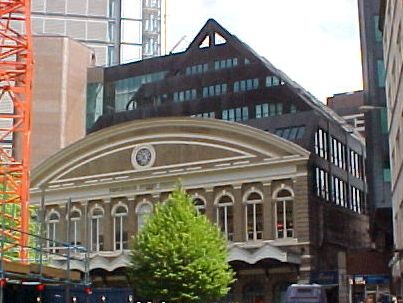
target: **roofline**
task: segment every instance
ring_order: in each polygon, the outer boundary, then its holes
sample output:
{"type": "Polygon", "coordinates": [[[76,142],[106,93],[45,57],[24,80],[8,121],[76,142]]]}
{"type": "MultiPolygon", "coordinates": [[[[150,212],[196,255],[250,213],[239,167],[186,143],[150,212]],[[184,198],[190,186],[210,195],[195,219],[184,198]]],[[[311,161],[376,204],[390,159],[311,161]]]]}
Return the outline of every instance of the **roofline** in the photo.
{"type": "Polygon", "coordinates": [[[100,146],[105,144],[105,138],[112,138],[134,130],[149,128],[162,128],[170,126],[182,126],[197,127],[207,129],[217,129],[240,134],[254,138],[263,141],[274,143],[279,149],[283,149],[299,155],[303,158],[309,159],[310,152],[299,145],[270,133],[264,131],[247,125],[215,119],[202,119],[186,117],[169,117],[167,118],[152,118],[139,120],[135,120],[108,127],[93,133],[74,143],[61,150],[43,162],[33,169],[31,178],[33,183],[39,183],[34,186],[40,186],[41,181],[34,179],[41,178],[45,173],[50,179],[53,175],[46,173],[58,164],[64,158],[78,154],[86,150],[91,146],[96,145],[100,146]]]}

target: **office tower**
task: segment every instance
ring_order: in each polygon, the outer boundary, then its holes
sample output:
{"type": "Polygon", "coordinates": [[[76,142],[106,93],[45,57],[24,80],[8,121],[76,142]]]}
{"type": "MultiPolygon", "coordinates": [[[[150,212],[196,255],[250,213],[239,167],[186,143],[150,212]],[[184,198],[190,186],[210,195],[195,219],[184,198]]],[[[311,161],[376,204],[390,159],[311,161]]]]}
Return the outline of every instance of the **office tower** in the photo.
{"type": "Polygon", "coordinates": [[[135,61],[161,54],[161,0],[32,0],[32,29],[35,34],[55,34],[70,37],[82,42],[95,51],[97,65],[110,65],[135,61]]]}
{"type": "Polygon", "coordinates": [[[359,19],[362,57],[363,75],[365,115],[366,142],[367,154],[366,168],[368,185],[368,204],[371,216],[371,232],[374,246],[379,249],[390,249],[393,241],[392,230],[390,178],[390,174],[387,115],[385,91],[385,73],[382,44],[382,34],[379,28],[379,14],[380,0],[359,0],[359,19]]]}
{"type": "Polygon", "coordinates": [[[386,71],[386,89],[387,103],[389,118],[389,142],[391,157],[392,183],[391,181],[394,232],[394,255],[391,261],[392,273],[396,294],[403,295],[403,189],[403,87],[403,5],[402,1],[396,0],[383,0],[381,4],[383,36],[384,52],[386,71]]]}

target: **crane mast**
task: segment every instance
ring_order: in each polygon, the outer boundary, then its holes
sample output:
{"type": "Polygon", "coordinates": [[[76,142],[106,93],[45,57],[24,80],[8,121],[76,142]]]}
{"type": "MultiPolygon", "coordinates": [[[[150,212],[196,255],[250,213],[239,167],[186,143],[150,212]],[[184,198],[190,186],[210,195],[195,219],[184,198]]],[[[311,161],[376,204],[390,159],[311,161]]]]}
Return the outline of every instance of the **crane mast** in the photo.
{"type": "Polygon", "coordinates": [[[3,251],[18,250],[20,262],[27,262],[28,258],[28,249],[27,251],[29,224],[29,185],[31,110],[31,98],[32,66],[33,62],[32,53],[32,39],[30,13],[31,9],[31,0],[0,0],[0,187],[0,219],[7,223],[0,230],[0,235],[4,241],[2,245],[3,251]],[[13,148],[6,148],[12,144],[13,148]]]}

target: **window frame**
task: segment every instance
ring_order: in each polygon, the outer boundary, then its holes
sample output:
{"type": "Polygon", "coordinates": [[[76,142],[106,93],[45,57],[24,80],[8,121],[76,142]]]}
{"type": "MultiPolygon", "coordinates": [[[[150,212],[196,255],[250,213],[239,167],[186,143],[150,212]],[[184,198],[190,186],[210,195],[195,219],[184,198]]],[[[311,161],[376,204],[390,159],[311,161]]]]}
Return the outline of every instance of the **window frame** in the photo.
{"type": "Polygon", "coordinates": [[[70,236],[70,243],[71,243],[75,246],[77,246],[79,242],[78,240],[82,241],[81,240],[81,232],[79,222],[80,221],[82,217],[82,213],[81,210],[76,207],[73,207],[70,212],[70,215],[68,219],[69,219],[71,224],[70,228],[73,233],[73,239],[71,239],[71,233],[70,236]],[[77,217],[73,217],[72,214],[74,213],[78,213],[80,215],[77,217]]]}
{"type": "Polygon", "coordinates": [[[262,192],[254,188],[246,192],[243,198],[243,202],[245,206],[245,237],[246,241],[254,241],[263,240],[264,226],[264,196],[262,192]],[[249,208],[252,204],[252,220],[253,220],[252,224],[253,230],[251,236],[248,229],[249,225],[249,208]],[[260,219],[262,225],[260,230],[258,230],[258,223],[259,219],[257,217],[257,205],[261,206],[260,219]],[[260,196],[260,199],[250,199],[251,194],[256,194],[260,196]]]}
{"type": "Polygon", "coordinates": [[[154,207],[152,203],[148,200],[144,199],[142,201],[137,204],[135,211],[137,222],[137,232],[140,232],[143,228],[146,223],[146,219],[145,215],[151,215],[153,212],[154,207]],[[150,206],[150,210],[149,212],[145,212],[140,209],[145,205],[146,205],[150,206]],[[139,219],[142,218],[142,220],[139,219]]]}
{"type": "Polygon", "coordinates": [[[90,251],[93,252],[98,252],[103,250],[104,241],[100,239],[101,235],[103,238],[103,229],[101,234],[100,230],[101,232],[101,223],[103,223],[101,220],[105,218],[105,211],[103,207],[97,204],[91,209],[90,214],[90,251]],[[96,239],[94,239],[94,220],[96,223],[96,239]],[[95,217],[94,212],[99,209],[102,213],[101,215],[96,215],[95,217]],[[94,245],[95,243],[95,247],[94,249],[94,245]]]}
{"type": "Polygon", "coordinates": [[[192,196],[193,202],[198,213],[198,214],[202,214],[205,215],[206,213],[206,199],[202,196],[198,194],[196,194],[192,196]],[[195,201],[198,200],[202,202],[202,204],[196,204],[195,201]]]}
{"type": "Polygon", "coordinates": [[[121,202],[118,202],[112,209],[111,214],[113,218],[113,247],[115,251],[121,251],[125,249],[128,249],[128,236],[127,223],[126,225],[128,217],[129,214],[127,205],[121,202]],[[118,243],[116,237],[117,231],[117,223],[119,223],[119,241],[118,243]],[[119,209],[122,208],[126,211],[123,213],[117,213],[118,209],[119,209]],[[126,236],[127,240],[125,242],[124,239],[124,235],[126,232],[126,236]],[[119,243],[119,248],[117,248],[117,247],[119,243]],[[126,217],[126,221],[125,223],[125,219],[126,217]]]}
{"type": "Polygon", "coordinates": [[[234,239],[234,220],[233,222],[234,216],[233,211],[234,205],[234,201],[235,201],[234,197],[231,193],[223,191],[220,195],[216,197],[215,201],[216,211],[216,221],[217,225],[223,234],[226,240],[231,241],[235,240],[234,239]],[[223,226],[221,226],[220,215],[220,211],[224,211],[224,219],[223,226]],[[231,222],[228,222],[228,211],[231,207],[232,215],[231,222]],[[228,197],[232,201],[230,202],[220,202],[224,197],[228,197]],[[232,226],[229,225],[231,224],[232,226]]]}
{"type": "Polygon", "coordinates": [[[60,214],[57,210],[53,209],[51,209],[46,217],[46,222],[47,242],[47,247],[50,251],[54,253],[56,252],[56,248],[57,246],[55,241],[57,241],[57,226],[60,222],[60,218],[61,218],[60,214]],[[56,215],[57,217],[56,219],[52,218],[53,215],[56,215]]]}
{"type": "Polygon", "coordinates": [[[295,198],[294,191],[290,187],[282,185],[282,186],[278,188],[274,191],[272,196],[274,203],[274,223],[275,239],[291,239],[295,238],[295,227],[294,223],[295,221],[294,217],[295,215],[294,206],[294,202],[295,198]],[[278,221],[278,205],[282,202],[283,228],[283,236],[281,237],[279,236],[278,221]],[[288,223],[287,218],[287,204],[291,204],[291,224],[292,228],[287,227],[288,223]],[[286,191],[290,194],[289,196],[281,197],[278,196],[281,191],[286,191]],[[289,229],[292,235],[288,236],[289,229]]]}

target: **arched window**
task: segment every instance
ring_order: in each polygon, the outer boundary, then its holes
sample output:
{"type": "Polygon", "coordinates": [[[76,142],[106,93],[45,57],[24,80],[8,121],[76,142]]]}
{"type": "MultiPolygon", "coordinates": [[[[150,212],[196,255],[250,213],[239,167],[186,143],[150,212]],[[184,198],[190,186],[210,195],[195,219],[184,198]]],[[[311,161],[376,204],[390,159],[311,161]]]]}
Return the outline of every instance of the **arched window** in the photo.
{"type": "Polygon", "coordinates": [[[112,214],[114,218],[114,246],[115,250],[119,250],[128,249],[128,238],[127,223],[128,211],[127,206],[122,204],[118,204],[116,208],[112,211],[112,214]]]}
{"type": "Polygon", "coordinates": [[[57,211],[53,210],[51,210],[48,216],[46,221],[47,223],[47,236],[48,240],[47,247],[50,248],[53,253],[57,250],[54,248],[58,246],[56,242],[57,238],[57,225],[59,224],[60,220],[60,215],[57,211]]]}
{"type": "Polygon", "coordinates": [[[104,216],[104,211],[101,207],[97,206],[91,211],[90,215],[91,221],[91,248],[90,246],[91,251],[95,252],[102,251],[104,248],[103,222],[104,216]]]}
{"type": "Polygon", "coordinates": [[[73,209],[70,214],[70,225],[71,223],[70,230],[70,237],[69,239],[71,243],[75,246],[80,245],[81,243],[81,230],[80,226],[81,226],[80,222],[81,218],[81,214],[80,210],[76,209],[73,209]]]}
{"type": "Polygon", "coordinates": [[[263,237],[263,200],[261,194],[256,192],[252,192],[247,195],[245,202],[246,204],[245,208],[246,212],[246,240],[261,240],[263,237]]]}
{"type": "Polygon", "coordinates": [[[254,283],[250,283],[245,286],[243,290],[243,301],[241,302],[248,303],[263,303],[264,301],[264,292],[262,284],[256,282],[254,283]]]}
{"type": "Polygon", "coordinates": [[[206,206],[204,201],[200,198],[194,198],[194,200],[193,201],[196,208],[199,214],[205,214],[206,210],[206,206]]]}
{"type": "Polygon", "coordinates": [[[137,206],[136,211],[138,223],[138,232],[140,232],[145,224],[147,219],[150,215],[152,212],[152,208],[153,210],[152,204],[149,202],[145,201],[143,202],[137,206]]]}
{"type": "Polygon", "coordinates": [[[227,240],[232,241],[233,239],[233,199],[228,195],[224,195],[219,198],[217,205],[217,223],[221,230],[224,234],[227,240]]]}
{"type": "Polygon", "coordinates": [[[293,194],[287,189],[282,189],[278,191],[275,197],[275,220],[276,238],[287,238],[294,237],[293,214],[293,194]]]}

